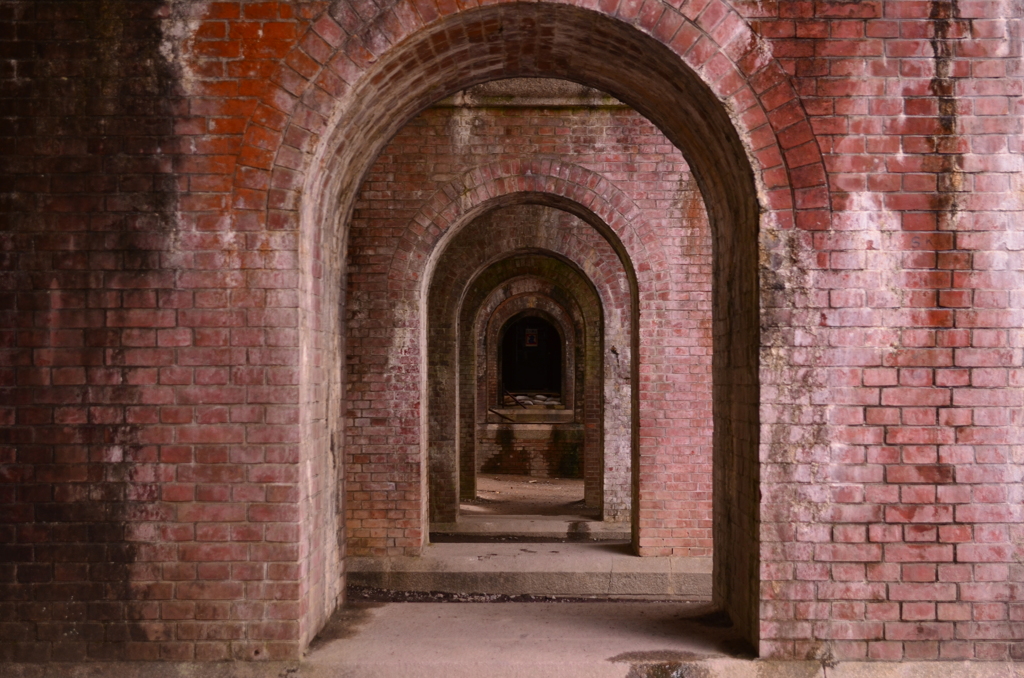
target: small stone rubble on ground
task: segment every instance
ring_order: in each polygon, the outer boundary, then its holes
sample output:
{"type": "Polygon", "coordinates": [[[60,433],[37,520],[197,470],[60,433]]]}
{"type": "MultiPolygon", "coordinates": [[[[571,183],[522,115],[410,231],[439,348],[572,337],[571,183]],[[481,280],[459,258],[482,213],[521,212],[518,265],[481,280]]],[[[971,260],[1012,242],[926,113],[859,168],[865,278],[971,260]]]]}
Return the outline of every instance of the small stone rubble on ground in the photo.
{"type": "Polygon", "coordinates": [[[533,409],[560,409],[564,407],[560,397],[556,394],[530,393],[524,393],[520,394],[506,394],[503,399],[503,405],[507,407],[521,406],[533,409]]]}

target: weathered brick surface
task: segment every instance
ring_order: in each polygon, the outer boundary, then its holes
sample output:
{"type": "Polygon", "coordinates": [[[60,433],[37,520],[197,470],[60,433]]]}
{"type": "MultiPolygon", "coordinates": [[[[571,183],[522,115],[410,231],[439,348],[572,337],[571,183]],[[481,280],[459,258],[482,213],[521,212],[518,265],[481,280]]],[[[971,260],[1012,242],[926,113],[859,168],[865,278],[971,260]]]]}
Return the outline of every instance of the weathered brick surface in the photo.
{"type": "Polygon", "coordinates": [[[1021,341],[1021,9],[1013,2],[977,0],[745,1],[514,3],[474,7],[423,0],[393,3],[224,1],[0,0],[0,286],[0,658],[8,659],[211,659],[296,656],[339,598],[344,554],[339,517],[344,389],[342,313],[347,217],[371,163],[401,126],[440,96],[504,75],[564,77],[611,91],[652,120],[684,154],[703,195],[713,244],[714,522],[716,596],[767,657],[1022,659],[1021,341]]]}

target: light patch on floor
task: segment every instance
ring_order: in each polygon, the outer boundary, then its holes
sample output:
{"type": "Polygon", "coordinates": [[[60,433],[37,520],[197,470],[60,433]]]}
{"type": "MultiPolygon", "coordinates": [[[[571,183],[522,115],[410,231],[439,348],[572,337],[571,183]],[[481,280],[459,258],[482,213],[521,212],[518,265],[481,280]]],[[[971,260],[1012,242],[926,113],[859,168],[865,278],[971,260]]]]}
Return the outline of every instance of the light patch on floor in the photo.
{"type": "Polygon", "coordinates": [[[463,502],[459,508],[464,515],[585,515],[594,512],[584,506],[584,481],[580,479],[546,478],[505,474],[480,474],[477,478],[477,498],[471,502],[463,502]]]}

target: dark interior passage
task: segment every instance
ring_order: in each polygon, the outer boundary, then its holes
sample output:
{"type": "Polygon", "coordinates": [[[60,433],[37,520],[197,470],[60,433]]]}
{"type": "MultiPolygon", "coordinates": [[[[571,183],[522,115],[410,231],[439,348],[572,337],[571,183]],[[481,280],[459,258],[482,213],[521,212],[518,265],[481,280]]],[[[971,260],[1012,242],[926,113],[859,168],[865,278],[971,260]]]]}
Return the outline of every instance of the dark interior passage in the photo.
{"type": "Polygon", "coordinates": [[[507,327],[502,339],[502,355],[501,377],[504,391],[509,394],[539,394],[545,397],[560,397],[562,385],[562,340],[558,332],[550,323],[539,317],[525,317],[514,321],[507,327]]]}

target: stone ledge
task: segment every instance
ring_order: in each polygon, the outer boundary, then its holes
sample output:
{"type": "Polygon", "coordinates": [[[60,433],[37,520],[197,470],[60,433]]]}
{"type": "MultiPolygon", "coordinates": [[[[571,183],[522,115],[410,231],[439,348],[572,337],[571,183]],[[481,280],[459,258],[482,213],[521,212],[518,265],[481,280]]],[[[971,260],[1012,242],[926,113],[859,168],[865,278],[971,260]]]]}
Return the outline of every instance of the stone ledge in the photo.
{"type": "Polygon", "coordinates": [[[598,542],[594,543],[519,543],[483,544],[449,543],[428,545],[421,557],[371,558],[351,558],[348,562],[348,584],[400,591],[433,591],[437,592],[580,597],[651,597],[686,600],[711,600],[711,558],[638,557],[629,553],[628,544],[621,542],[598,542]]]}

